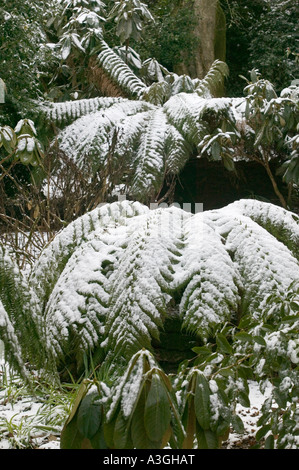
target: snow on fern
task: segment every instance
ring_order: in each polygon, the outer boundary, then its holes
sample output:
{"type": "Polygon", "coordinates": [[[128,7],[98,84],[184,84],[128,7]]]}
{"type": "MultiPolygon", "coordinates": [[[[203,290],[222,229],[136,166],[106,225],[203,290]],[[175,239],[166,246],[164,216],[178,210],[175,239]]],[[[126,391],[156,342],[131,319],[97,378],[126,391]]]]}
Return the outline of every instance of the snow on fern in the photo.
{"type": "Polygon", "coordinates": [[[45,318],[47,331],[46,336],[51,339],[50,348],[54,349],[54,354],[63,357],[69,353],[67,345],[72,344],[72,348],[76,349],[76,354],[95,348],[104,332],[104,324],[109,300],[108,281],[103,271],[106,264],[115,264],[115,257],[110,252],[115,252],[115,247],[110,247],[99,241],[94,240],[85,243],[72,255],[57,282],[49,298],[45,312],[45,318]]]}
{"type": "Polygon", "coordinates": [[[232,207],[243,215],[251,218],[255,222],[264,228],[276,238],[284,243],[298,259],[299,255],[299,217],[298,215],[283,208],[274,205],[270,203],[260,202],[255,200],[245,199],[247,200],[236,201],[232,207]]]}
{"type": "Polygon", "coordinates": [[[59,127],[69,124],[75,120],[85,115],[109,108],[110,106],[124,100],[122,98],[106,97],[95,97],[97,98],[84,99],[71,101],[67,101],[59,103],[44,103],[41,107],[42,112],[46,115],[47,119],[53,122],[59,127]]]}
{"type": "Polygon", "coordinates": [[[123,100],[109,106],[105,111],[99,111],[85,115],[78,119],[73,123],[65,128],[58,136],[58,141],[60,149],[83,171],[93,174],[105,160],[110,148],[110,143],[114,133],[117,129],[118,124],[128,116],[137,113],[145,111],[152,106],[140,101],[133,101],[123,100]]]}
{"type": "Polygon", "coordinates": [[[108,349],[112,351],[119,351],[123,353],[134,352],[143,347],[150,349],[151,338],[159,339],[159,331],[167,314],[167,305],[171,298],[170,292],[173,279],[173,265],[176,260],[178,250],[176,244],[175,234],[180,226],[181,216],[176,210],[166,214],[161,209],[139,218],[137,230],[133,223],[133,231],[129,230],[129,242],[117,269],[111,278],[112,284],[111,289],[111,302],[106,324],[107,332],[114,332],[109,334],[108,349]]]}
{"type": "Polygon", "coordinates": [[[106,41],[101,41],[101,51],[98,56],[98,60],[99,64],[112,79],[114,81],[127,93],[132,96],[138,97],[146,87],[143,81],[138,78],[127,65],[105,42],[106,41]]]}
{"type": "MultiPolygon", "coordinates": [[[[193,215],[176,207],[152,210],[136,202],[124,201],[102,206],[81,217],[62,230],[41,254],[28,279],[28,294],[15,295],[16,299],[31,297],[31,313],[30,328],[37,328],[41,335],[40,347],[58,367],[69,357],[79,365],[84,352],[96,350],[108,358],[118,354],[127,360],[143,347],[152,351],[152,340],[160,342],[165,320],[175,314],[180,319],[182,330],[205,341],[228,321],[237,321],[240,315],[249,313],[258,319],[270,294],[284,294],[293,282],[299,279],[299,266],[295,248],[298,232],[298,219],[295,215],[276,206],[262,202],[241,200],[223,208],[193,215]],[[290,245],[290,233],[294,236],[290,245]]],[[[21,342],[12,310],[8,311],[4,302],[1,325],[7,324],[8,331],[15,334],[21,342]]],[[[13,286],[23,294],[25,279],[22,285],[13,281],[13,286]]],[[[30,310],[26,307],[25,313],[30,316],[30,310]]]]}
{"type": "Polygon", "coordinates": [[[23,376],[27,377],[27,374],[24,361],[22,357],[22,350],[20,345],[19,340],[15,332],[15,329],[9,317],[0,298],[0,340],[3,341],[6,346],[5,354],[7,359],[13,363],[16,363],[19,369],[23,376]],[[12,358],[9,356],[12,355],[12,358]]]}
{"type": "MultiPolygon", "coordinates": [[[[238,211],[238,203],[228,206],[218,211],[212,211],[207,216],[218,229],[219,234],[223,236],[226,240],[225,245],[232,258],[238,267],[239,272],[241,276],[243,285],[242,308],[243,313],[249,311],[256,315],[264,308],[267,296],[272,293],[278,293],[282,294],[295,279],[299,279],[299,270],[298,261],[285,244],[275,238],[265,229],[256,224],[251,218],[241,215],[238,211]]],[[[265,203],[256,202],[257,209],[259,209],[262,203],[265,214],[269,206],[265,203]]],[[[274,220],[272,219],[272,225],[278,227],[281,223],[281,218],[274,220]]],[[[284,215],[278,207],[274,212],[284,215]]],[[[296,221],[291,225],[297,230],[296,221]]],[[[288,243],[287,238],[285,238],[285,243],[288,243]]]]}
{"type": "Polygon", "coordinates": [[[199,213],[187,221],[185,228],[185,245],[179,265],[182,270],[178,284],[186,285],[180,304],[180,311],[183,318],[183,327],[194,332],[199,332],[203,339],[207,339],[208,335],[212,332],[215,326],[222,324],[236,314],[238,310],[239,298],[238,290],[241,285],[238,272],[225,247],[221,236],[204,222],[205,213],[199,213]]]}
{"type": "Polygon", "coordinates": [[[116,202],[112,204],[105,204],[80,217],[70,224],[63,230],[57,234],[53,241],[45,248],[36,262],[30,275],[29,281],[37,293],[40,303],[44,303],[47,296],[51,292],[69,259],[78,247],[85,241],[92,237],[97,231],[101,231],[108,228],[126,224],[130,218],[148,211],[149,209],[137,202],[131,203],[124,201],[122,203],[116,202]]]}

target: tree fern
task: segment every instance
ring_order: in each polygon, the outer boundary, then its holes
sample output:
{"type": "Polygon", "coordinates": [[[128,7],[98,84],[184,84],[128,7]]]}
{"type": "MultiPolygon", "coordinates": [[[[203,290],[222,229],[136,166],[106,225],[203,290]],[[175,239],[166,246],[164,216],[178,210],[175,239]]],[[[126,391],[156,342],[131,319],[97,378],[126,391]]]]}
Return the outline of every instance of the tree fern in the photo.
{"type": "Polygon", "coordinates": [[[119,171],[118,182],[125,184],[129,193],[138,200],[147,201],[151,196],[154,200],[167,174],[178,175],[190,157],[199,154],[201,141],[208,131],[209,121],[220,125],[224,122],[234,123],[235,119],[232,111],[233,101],[229,99],[203,99],[196,94],[180,93],[171,98],[161,107],[143,101],[123,100],[118,101],[105,109],[81,117],[63,129],[58,136],[57,140],[59,147],[80,169],[89,178],[98,171],[102,174],[110,158],[119,171]],[[111,153],[111,142],[115,136],[115,145],[111,153]]]}
{"type": "Polygon", "coordinates": [[[176,176],[184,166],[189,158],[200,154],[200,143],[209,130],[211,119],[214,127],[220,127],[225,120],[232,122],[234,117],[230,109],[234,107],[233,100],[211,98],[217,87],[225,78],[227,71],[226,64],[216,60],[207,76],[203,80],[193,79],[185,75],[181,76],[166,71],[158,77],[159,81],[153,83],[149,86],[134,74],[128,65],[101,39],[101,50],[97,59],[97,64],[124,93],[125,98],[96,98],[71,102],[50,104],[43,106],[43,111],[58,127],[63,128],[53,143],[73,161],[88,179],[93,177],[97,172],[103,186],[109,172],[106,168],[111,165],[118,170],[113,182],[108,182],[113,191],[113,184],[125,184],[129,193],[143,202],[147,202],[149,198],[157,198],[164,179],[169,175],[176,176]]]}
{"type": "Polygon", "coordinates": [[[62,230],[41,254],[27,280],[15,269],[12,259],[2,251],[1,264],[1,328],[7,330],[2,336],[16,364],[20,364],[19,343],[23,361],[28,357],[35,367],[61,370],[65,367],[81,372],[84,354],[96,354],[99,360],[127,360],[143,347],[155,353],[156,348],[169,340],[166,325],[167,321],[175,318],[181,330],[199,341],[205,341],[218,334],[227,322],[238,323],[241,316],[246,315],[258,320],[267,304],[269,294],[282,295],[299,277],[299,266],[294,247],[298,229],[298,220],[294,214],[263,202],[241,200],[226,207],[193,215],[175,207],[151,210],[141,204],[127,201],[104,205],[81,217],[62,230]],[[18,339],[14,353],[13,334],[18,339]],[[289,236],[293,231],[294,237],[290,245],[289,236]],[[286,231],[281,229],[285,221],[286,231]],[[36,358],[33,351],[39,352],[36,358]]]}

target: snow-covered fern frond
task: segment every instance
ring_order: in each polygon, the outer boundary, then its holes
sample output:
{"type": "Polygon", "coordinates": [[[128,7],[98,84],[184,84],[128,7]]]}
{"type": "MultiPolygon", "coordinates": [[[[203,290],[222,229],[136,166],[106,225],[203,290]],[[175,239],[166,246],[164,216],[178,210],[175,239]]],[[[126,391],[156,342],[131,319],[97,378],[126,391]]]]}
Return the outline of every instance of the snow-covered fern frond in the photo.
{"type": "Polygon", "coordinates": [[[29,281],[36,293],[40,303],[44,308],[53,289],[58,279],[72,255],[82,244],[92,238],[94,233],[99,230],[103,230],[120,225],[125,225],[130,218],[147,212],[148,208],[137,202],[122,201],[109,204],[103,204],[94,210],[83,215],[68,225],[67,227],[57,234],[53,241],[42,251],[38,259],[34,265],[30,274],[29,281]]]}
{"type": "Polygon", "coordinates": [[[176,174],[189,158],[189,150],[183,138],[180,134],[168,121],[163,109],[158,109],[147,114],[147,118],[144,122],[144,127],[137,146],[133,161],[134,174],[130,187],[130,193],[136,197],[143,198],[149,194],[157,194],[163,183],[163,180],[169,169],[175,170],[176,174]],[[169,147],[169,140],[174,136],[178,145],[175,149],[169,147]]]}
{"type": "Polygon", "coordinates": [[[150,210],[136,202],[124,202],[103,205],[84,215],[70,224],[56,236],[54,240],[44,249],[32,270],[29,278],[29,282],[41,307],[40,315],[44,323],[43,338],[49,357],[50,363],[65,364],[65,357],[76,362],[78,367],[81,365],[84,352],[95,349],[103,332],[103,326],[109,298],[109,292],[106,279],[110,274],[109,270],[115,257],[114,253],[118,252],[117,241],[112,237],[112,243],[109,234],[110,230],[114,231],[119,226],[123,228],[131,218],[150,210]]]}
{"type": "Polygon", "coordinates": [[[124,100],[123,98],[109,97],[95,97],[97,98],[84,99],[54,103],[42,103],[41,110],[47,120],[54,122],[56,126],[63,127],[71,123],[77,119],[88,114],[109,108],[111,106],[124,100]]]}
{"type": "Polygon", "coordinates": [[[216,60],[212,65],[207,73],[203,79],[199,80],[196,84],[196,93],[203,97],[213,96],[217,95],[217,94],[222,87],[225,79],[228,76],[229,72],[227,64],[224,61],[216,60]]]}
{"type": "Polygon", "coordinates": [[[5,351],[5,357],[8,363],[12,365],[16,370],[20,372],[23,377],[27,379],[28,375],[26,370],[24,361],[22,357],[22,349],[15,331],[15,329],[8,315],[0,298],[0,340],[4,343],[5,351]]]}
{"type": "Polygon", "coordinates": [[[120,100],[112,105],[104,111],[99,111],[83,116],[68,126],[59,134],[58,139],[59,148],[84,172],[90,175],[94,174],[107,157],[113,135],[117,131],[117,127],[126,117],[152,109],[152,105],[141,101],[120,100]]]}
{"type": "Polygon", "coordinates": [[[167,103],[164,104],[163,109],[167,115],[170,123],[176,128],[193,147],[197,148],[198,145],[207,131],[205,123],[200,120],[202,109],[206,103],[205,99],[198,97],[196,94],[180,93],[169,99],[167,103]]]}
{"type": "Polygon", "coordinates": [[[196,333],[204,340],[211,336],[218,327],[233,318],[237,318],[239,308],[241,281],[237,268],[225,247],[221,235],[205,222],[203,213],[198,213],[185,223],[184,230],[184,237],[185,247],[182,251],[179,266],[179,275],[176,281],[178,290],[184,286],[183,294],[179,306],[180,314],[183,320],[182,326],[188,331],[196,333]]]}
{"type": "Polygon", "coordinates": [[[41,365],[45,356],[43,353],[44,349],[41,339],[41,326],[39,320],[39,305],[30,286],[27,285],[27,280],[20,270],[14,259],[13,254],[8,251],[4,247],[0,246],[0,302],[1,306],[0,323],[1,328],[0,337],[4,342],[7,355],[13,365],[24,375],[24,363],[34,357],[36,350],[40,352],[38,364],[41,365]]]}
{"type": "Polygon", "coordinates": [[[102,40],[101,43],[101,51],[98,56],[98,63],[117,85],[130,97],[134,98],[138,98],[142,92],[146,87],[143,81],[140,80],[120,57],[120,56],[111,49],[106,42],[102,40]]]}
{"type": "Polygon", "coordinates": [[[274,236],[278,240],[288,247],[295,257],[299,260],[299,216],[296,214],[281,207],[275,206],[270,203],[261,202],[249,199],[245,199],[240,201],[235,202],[233,206],[234,210],[238,211],[243,215],[251,218],[255,222],[261,226],[274,236]]]}
{"type": "MultiPolygon", "coordinates": [[[[238,269],[242,282],[241,311],[242,315],[250,313],[258,318],[259,314],[263,311],[267,297],[271,294],[283,294],[294,281],[299,278],[299,263],[295,255],[267,229],[262,227],[250,217],[240,214],[237,203],[220,210],[205,213],[206,222],[212,224],[225,241],[225,246],[227,250],[238,269]]],[[[278,218],[285,215],[275,208],[272,214],[272,227],[276,225],[278,218]],[[275,221],[273,221],[273,215],[275,215],[275,221]]],[[[261,202],[256,200],[257,213],[261,212],[261,202]]]]}
{"type": "Polygon", "coordinates": [[[88,351],[95,351],[104,333],[104,325],[108,309],[109,297],[109,285],[108,280],[109,268],[113,269],[116,260],[117,250],[114,246],[110,246],[99,240],[95,239],[88,242],[82,243],[71,256],[57,281],[50,295],[43,314],[46,324],[46,337],[48,341],[47,349],[56,363],[67,364],[65,358],[72,359],[76,365],[76,370],[82,368],[84,355],[88,351]]]}
{"type": "Polygon", "coordinates": [[[119,353],[127,357],[144,347],[150,349],[152,337],[159,341],[159,332],[168,313],[168,304],[171,300],[171,289],[174,278],[174,265],[178,262],[177,258],[179,253],[177,245],[180,239],[182,222],[188,215],[177,209],[166,211],[159,209],[139,218],[137,227],[134,223],[128,233],[129,241],[121,259],[118,268],[111,276],[111,296],[106,326],[107,342],[107,348],[112,354],[119,353]]]}

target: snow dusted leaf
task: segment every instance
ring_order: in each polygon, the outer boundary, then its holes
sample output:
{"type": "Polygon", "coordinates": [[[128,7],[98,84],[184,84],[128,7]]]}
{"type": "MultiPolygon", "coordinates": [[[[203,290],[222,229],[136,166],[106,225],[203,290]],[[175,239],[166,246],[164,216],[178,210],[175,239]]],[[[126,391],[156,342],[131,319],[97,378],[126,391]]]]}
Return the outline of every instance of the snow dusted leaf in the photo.
{"type": "MultiPolygon", "coordinates": [[[[147,114],[144,124],[144,127],[134,159],[134,177],[131,186],[131,193],[136,196],[140,196],[154,191],[158,192],[167,171],[167,143],[172,136],[176,136],[176,142],[182,144],[176,148],[176,159],[180,161],[182,167],[187,160],[189,155],[186,151],[187,146],[184,146],[184,139],[175,128],[169,124],[163,109],[159,109],[147,114]]],[[[169,152],[169,156],[173,157],[175,152],[169,152]]],[[[171,167],[177,171],[176,164],[171,167]]],[[[169,161],[174,164],[173,158],[169,161]]]]}
{"type": "Polygon", "coordinates": [[[102,39],[101,44],[101,51],[98,56],[98,60],[99,64],[112,79],[123,89],[125,93],[132,97],[138,98],[143,91],[146,87],[146,86],[132,71],[119,56],[116,52],[114,52],[102,39]]]}
{"type": "Polygon", "coordinates": [[[169,211],[158,210],[141,217],[137,227],[133,225],[134,229],[130,234],[129,241],[118,268],[111,277],[111,297],[107,319],[106,328],[108,336],[108,350],[120,352],[126,356],[129,356],[143,347],[151,350],[151,338],[159,339],[159,330],[167,313],[167,305],[171,297],[169,293],[171,284],[173,280],[173,263],[175,263],[177,250],[175,235],[181,224],[182,214],[169,211]]]}
{"type": "Polygon", "coordinates": [[[214,332],[216,328],[223,324],[232,317],[236,317],[239,303],[239,289],[241,285],[238,272],[225,247],[221,236],[211,227],[205,223],[205,212],[194,215],[191,219],[186,221],[184,229],[184,247],[177,271],[176,286],[178,290],[185,285],[180,304],[180,312],[183,319],[183,327],[192,332],[199,334],[203,339],[207,339],[210,334],[214,332]]]}
{"type": "Polygon", "coordinates": [[[58,141],[60,149],[82,170],[88,175],[94,174],[99,167],[106,159],[110,148],[110,144],[113,134],[117,131],[117,127],[126,117],[137,113],[141,113],[148,109],[152,106],[140,101],[119,100],[107,108],[105,112],[99,111],[87,114],[78,119],[66,128],[59,134],[58,141]]]}
{"type": "Polygon", "coordinates": [[[108,97],[98,97],[96,98],[84,99],[72,101],[67,101],[59,103],[46,103],[41,106],[41,112],[45,114],[46,118],[54,122],[58,127],[62,127],[72,122],[77,119],[90,113],[94,113],[100,110],[104,110],[115,104],[126,100],[122,98],[108,97]]]}
{"type": "Polygon", "coordinates": [[[145,373],[157,365],[153,355],[147,350],[144,348],[131,356],[126,369],[124,373],[121,377],[118,383],[115,384],[110,394],[108,410],[106,414],[107,422],[111,421],[115,416],[115,414],[119,408],[119,405],[124,418],[128,418],[132,412],[141,389],[145,373]]]}
{"type": "MultiPolygon", "coordinates": [[[[293,281],[299,278],[299,265],[298,261],[288,248],[265,229],[257,224],[250,218],[239,214],[238,202],[221,209],[205,213],[206,221],[211,221],[218,233],[224,237],[226,249],[238,268],[242,282],[241,310],[243,315],[249,312],[255,316],[265,307],[266,298],[272,293],[283,294],[293,281]]],[[[261,211],[261,202],[255,200],[257,211],[261,211]]],[[[276,213],[274,209],[271,219],[276,214],[280,212],[280,207],[276,213]]],[[[275,222],[267,225],[275,226],[275,222]]]]}

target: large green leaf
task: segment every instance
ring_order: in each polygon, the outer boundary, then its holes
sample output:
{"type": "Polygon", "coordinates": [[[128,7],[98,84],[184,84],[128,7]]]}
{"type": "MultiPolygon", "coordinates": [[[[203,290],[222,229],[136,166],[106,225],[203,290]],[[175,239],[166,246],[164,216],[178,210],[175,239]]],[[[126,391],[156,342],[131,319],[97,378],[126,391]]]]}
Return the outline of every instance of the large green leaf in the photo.
{"type": "Polygon", "coordinates": [[[144,414],[146,398],[146,392],[144,387],[141,393],[140,397],[133,414],[131,424],[131,436],[134,448],[139,449],[159,449],[161,446],[161,441],[157,442],[151,441],[148,436],[145,427],[144,418],[144,414]]]}
{"type": "Polygon", "coordinates": [[[116,450],[117,449],[124,449],[129,447],[127,447],[128,439],[128,433],[129,429],[130,419],[125,419],[121,411],[120,411],[118,415],[115,424],[114,431],[114,435],[113,437],[116,450]]]}
{"type": "Polygon", "coordinates": [[[148,437],[153,441],[158,441],[162,439],[170,424],[171,416],[169,400],[165,387],[157,373],[152,374],[151,386],[146,401],[145,406],[144,419],[145,427],[148,437]]]}
{"type": "Polygon", "coordinates": [[[209,406],[210,394],[209,385],[207,380],[203,374],[199,373],[197,375],[195,393],[194,399],[195,411],[196,417],[199,424],[204,430],[208,430],[210,427],[210,413],[209,406]]]}
{"type": "Polygon", "coordinates": [[[78,412],[77,410],[73,418],[70,422],[66,423],[62,431],[60,438],[60,449],[81,449],[83,442],[85,438],[80,432],[78,428],[77,421],[78,412]]]}
{"type": "Polygon", "coordinates": [[[96,396],[98,397],[98,393],[88,393],[83,399],[79,407],[77,421],[79,430],[83,436],[89,439],[92,439],[98,430],[101,424],[102,418],[102,405],[98,403],[93,403],[96,396]]]}
{"type": "Polygon", "coordinates": [[[199,427],[197,429],[197,434],[198,448],[201,449],[217,449],[219,445],[219,441],[217,436],[216,433],[215,433],[208,429],[204,430],[199,427]]]}

